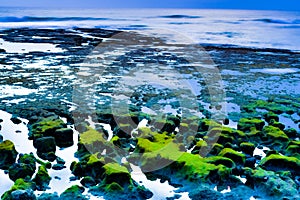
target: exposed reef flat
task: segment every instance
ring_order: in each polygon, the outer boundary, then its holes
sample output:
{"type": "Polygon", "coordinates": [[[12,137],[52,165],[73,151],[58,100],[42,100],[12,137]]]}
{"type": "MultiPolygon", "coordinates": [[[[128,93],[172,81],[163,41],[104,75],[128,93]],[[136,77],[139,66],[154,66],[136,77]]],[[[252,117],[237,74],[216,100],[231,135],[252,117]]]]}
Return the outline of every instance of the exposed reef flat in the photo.
{"type": "Polygon", "coordinates": [[[300,113],[300,54],[283,50],[211,46],[202,46],[170,43],[162,39],[137,33],[88,28],[68,29],[13,29],[1,30],[0,61],[0,160],[1,182],[0,191],[3,199],[168,199],[299,199],[300,178],[300,143],[299,139],[300,113]]]}

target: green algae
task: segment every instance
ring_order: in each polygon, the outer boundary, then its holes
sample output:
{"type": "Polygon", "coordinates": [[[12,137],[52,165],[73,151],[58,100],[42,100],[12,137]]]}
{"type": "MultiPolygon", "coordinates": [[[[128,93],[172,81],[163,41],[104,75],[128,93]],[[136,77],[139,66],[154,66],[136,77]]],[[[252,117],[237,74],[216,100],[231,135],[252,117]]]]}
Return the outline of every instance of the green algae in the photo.
{"type": "Polygon", "coordinates": [[[300,175],[300,170],[299,172],[300,166],[300,160],[295,157],[290,157],[277,154],[271,154],[263,159],[262,161],[261,159],[260,166],[268,170],[276,171],[274,172],[281,171],[289,171],[293,174],[298,175],[300,175]]]}
{"type": "Polygon", "coordinates": [[[11,190],[6,191],[1,197],[2,200],[12,200],[11,194],[13,191],[20,190],[27,190],[29,189],[34,190],[36,186],[35,185],[33,182],[24,180],[25,179],[19,178],[21,179],[17,179],[14,183],[14,185],[9,189],[11,190]]]}
{"type": "Polygon", "coordinates": [[[245,162],[245,156],[246,158],[245,154],[241,153],[238,152],[232,149],[228,148],[224,148],[219,154],[219,156],[226,157],[230,159],[236,163],[234,164],[244,164],[245,162]]]}
{"type": "Polygon", "coordinates": [[[0,169],[7,169],[14,163],[15,163],[18,152],[16,150],[13,142],[9,140],[6,140],[0,143],[0,169]]]}
{"type": "Polygon", "coordinates": [[[289,139],[288,137],[280,128],[276,127],[269,125],[271,126],[267,126],[263,128],[263,133],[266,134],[267,137],[273,141],[276,140],[283,142],[287,142],[289,139]]]}
{"type": "Polygon", "coordinates": [[[34,179],[33,180],[36,184],[38,190],[45,191],[47,189],[51,179],[50,175],[49,175],[47,170],[45,166],[41,165],[43,166],[40,166],[36,175],[34,179]]]}
{"type": "Polygon", "coordinates": [[[263,120],[255,118],[250,119],[246,118],[241,118],[239,121],[237,126],[238,130],[245,131],[245,132],[249,132],[252,130],[250,129],[254,127],[258,130],[262,130],[262,129],[265,124],[265,122],[263,120]]]}

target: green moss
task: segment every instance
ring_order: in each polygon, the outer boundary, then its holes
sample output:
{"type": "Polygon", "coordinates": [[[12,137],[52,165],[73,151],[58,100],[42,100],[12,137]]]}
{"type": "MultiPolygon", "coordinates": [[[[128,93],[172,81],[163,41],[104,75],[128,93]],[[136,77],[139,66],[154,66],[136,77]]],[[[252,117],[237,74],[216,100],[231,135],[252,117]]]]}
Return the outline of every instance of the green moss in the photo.
{"type": "Polygon", "coordinates": [[[249,155],[253,155],[253,152],[255,148],[255,145],[252,143],[246,142],[244,142],[240,144],[240,147],[243,152],[249,155]]]}
{"type": "Polygon", "coordinates": [[[14,163],[15,163],[16,158],[18,154],[18,153],[15,149],[14,143],[9,140],[6,140],[0,143],[0,169],[7,169],[14,163]]]}
{"type": "Polygon", "coordinates": [[[209,131],[207,130],[211,129],[215,127],[220,127],[221,125],[221,124],[213,120],[209,119],[202,119],[199,124],[199,131],[209,131]]]}
{"type": "Polygon", "coordinates": [[[271,139],[272,140],[276,140],[280,141],[285,142],[289,140],[288,136],[281,130],[277,127],[271,126],[266,126],[265,128],[264,126],[263,133],[267,135],[267,137],[271,139]]]}
{"type": "Polygon", "coordinates": [[[208,159],[202,158],[198,155],[194,155],[189,153],[183,153],[181,157],[176,161],[175,162],[176,167],[177,165],[178,174],[187,178],[188,180],[193,181],[209,180],[210,179],[215,175],[219,176],[218,177],[217,179],[223,178],[230,174],[231,170],[227,168],[222,165],[217,165],[209,163],[213,161],[208,159]]]}
{"type": "Polygon", "coordinates": [[[245,162],[245,157],[246,157],[245,155],[234,150],[229,148],[224,148],[219,154],[219,156],[230,158],[232,160],[237,164],[244,164],[245,162]]]}
{"type": "Polygon", "coordinates": [[[34,179],[33,180],[36,184],[37,185],[37,189],[42,191],[46,190],[50,182],[51,178],[49,175],[47,170],[45,166],[41,165],[43,166],[40,166],[36,175],[34,179]]]}
{"type": "Polygon", "coordinates": [[[66,124],[60,119],[55,118],[51,117],[47,118],[45,118],[40,121],[37,122],[32,125],[31,130],[32,134],[34,135],[38,135],[49,134],[54,133],[55,130],[63,128],[66,128],[66,124]]]}
{"type": "Polygon", "coordinates": [[[212,156],[207,158],[206,157],[206,162],[216,165],[224,165],[226,167],[230,168],[234,168],[236,166],[234,162],[230,159],[225,157],[217,156],[212,156]]]}
{"type": "Polygon", "coordinates": [[[287,197],[293,197],[297,196],[298,193],[296,184],[287,176],[284,176],[282,179],[280,174],[276,174],[272,171],[267,171],[259,167],[255,170],[248,169],[248,180],[252,182],[254,185],[252,186],[261,193],[266,196],[272,197],[272,199],[284,199],[287,197]]]}
{"type": "Polygon", "coordinates": [[[241,118],[239,121],[237,126],[238,130],[244,131],[246,132],[250,132],[251,128],[254,127],[258,130],[262,130],[262,129],[265,124],[265,122],[263,120],[254,118],[250,119],[246,118],[241,118]]]}
{"type": "Polygon", "coordinates": [[[71,186],[71,187],[67,189],[61,194],[60,199],[76,199],[87,200],[87,198],[81,194],[84,192],[84,188],[77,185],[75,185],[71,186]]]}
{"type": "Polygon", "coordinates": [[[105,177],[104,181],[106,184],[110,184],[114,182],[115,182],[123,186],[126,185],[130,184],[131,180],[131,177],[129,172],[127,168],[117,163],[107,163],[109,164],[105,164],[103,167],[105,171],[104,173],[105,177]]]}
{"type": "Polygon", "coordinates": [[[105,191],[109,193],[118,192],[123,192],[124,190],[118,183],[114,182],[110,183],[112,184],[107,184],[105,187],[105,191]]]}
{"type": "Polygon", "coordinates": [[[34,190],[35,188],[35,184],[31,182],[26,181],[23,179],[17,179],[12,187],[8,191],[4,193],[1,197],[2,200],[11,200],[12,198],[11,199],[11,194],[13,191],[20,190],[25,190],[30,189],[34,190]]]}
{"type": "Polygon", "coordinates": [[[119,165],[121,164],[115,163],[107,163],[109,164],[105,164],[103,167],[105,170],[105,174],[110,175],[117,173],[117,174],[122,173],[129,174],[128,169],[126,167],[119,165]]]}
{"type": "Polygon", "coordinates": [[[90,127],[87,128],[89,129],[85,132],[81,134],[80,135],[80,142],[85,145],[91,145],[96,142],[105,142],[105,139],[103,137],[103,133],[98,132],[97,130],[93,129],[90,127]]]}
{"type": "Polygon", "coordinates": [[[293,174],[300,175],[300,170],[299,172],[300,166],[300,160],[294,157],[289,157],[275,154],[271,154],[263,159],[260,163],[261,164],[259,165],[268,170],[277,171],[291,171],[292,173],[293,174]]]}

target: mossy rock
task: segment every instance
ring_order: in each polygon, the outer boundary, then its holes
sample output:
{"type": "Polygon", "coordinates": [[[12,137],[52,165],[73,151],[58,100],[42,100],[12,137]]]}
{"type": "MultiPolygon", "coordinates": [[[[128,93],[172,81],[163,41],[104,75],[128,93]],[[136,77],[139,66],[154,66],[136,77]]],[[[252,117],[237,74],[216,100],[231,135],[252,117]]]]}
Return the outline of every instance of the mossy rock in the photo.
{"type": "Polygon", "coordinates": [[[220,127],[221,125],[221,124],[213,120],[209,119],[202,119],[201,121],[200,119],[199,126],[199,131],[207,131],[215,127],[220,127]]]}
{"type": "Polygon", "coordinates": [[[249,132],[252,130],[250,129],[254,127],[258,130],[262,130],[265,124],[265,122],[263,120],[255,118],[250,119],[246,118],[241,118],[238,123],[237,128],[237,129],[245,132],[249,132]]]}
{"type": "Polygon", "coordinates": [[[131,178],[131,176],[127,168],[117,163],[108,163],[103,166],[104,171],[104,175],[105,179],[104,179],[106,184],[110,184],[114,182],[117,183],[122,186],[129,184],[130,184],[131,178]]]}
{"type": "Polygon", "coordinates": [[[193,182],[196,181],[214,181],[212,182],[223,180],[230,175],[231,171],[232,170],[228,168],[223,165],[217,165],[210,163],[214,159],[207,159],[203,158],[198,155],[194,155],[189,153],[183,153],[181,157],[169,166],[172,168],[176,171],[178,176],[184,177],[188,180],[193,182]]]}
{"type": "Polygon", "coordinates": [[[18,153],[15,148],[14,144],[10,140],[6,140],[0,143],[0,169],[7,169],[14,163],[15,163],[18,153]]]}
{"type": "Polygon", "coordinates": [[[285,129],[284,132],[289,138],[296,138],[298,134],[296,129],[292,128],[288,128],[290,129],[285,129]]]}
{"type": "Polygon", "coordinates": [[[290,178],[286,176],[282,177],[272,171],[267,171],[260,168],[253,170],[249,169],[247,173],[248,173],[247,178],[247,182],[246,184],[254,188],[259,193],[267,198],[276,199],[283,199],[287,198],[288,199],[292,198],[292,199],[296,198],[297,199],[299,198],[299,194],[297,190],[297,186],[295,182],[290,178]]]}
{"type": "Polygon", "coordinates": [[[105,187],[105,191],[109,193],[119,192],[123,192],[124,190],[125,189],[121,187],[118,183],[114,182],[111,183],[106,185],[105,187]]]}
{"type": "Polygon", "coordinates": [[[206,141],[202,140],[201,140],[197,142],[193,149],[191,153],[193,154],[197,154],[204,155],[200,152],[204,152],[207,153],[207,151],[208,145],[206,141]]]}
{"type": "Polygon", "coordinates": [[[86,128],[88,129],[87,131],[80,134],[80,137],[78,147],[78,151],[88,153],[88,152],[95,153],[101,152],[106,148],[108,144],[106,140],[104,138],[105,134],[94,129],[89,127],[86,128]]]}
{"type": "Polygon", "coordinates": [[[33,180],[36,184],[38,190],[43,191],[44,191],[48,188],[51,178],[45,166],[40,166],[36,175],[34,179],[33,180]]]}
{"type": "Polygon", "coordinates": [[[222,150],[223,148],[224,150],[224,146],[223,145],[218,143],[214,143],[213,146],[212,146],[210,151],[209,154],[214,155],[218,155],[222,150]]]}
{"type": "Polygon", "coordinates": [[[30,165],[33,169],[34,167],[34,171],[36,168],[36,164],[37,160],[34,156],[33,153],[29,153],[31,154],[19,154],[18,163],[22,163],[30,165]]]}
{"type": "Polygon", "coordinates": [[[63,200],[74,200],[72,199],[81,200],[88,200],[88,198],[81,194],[83,193],[85,189],[84,188],[77,185],[74,185],[64,191],[60,196],[60,199],[63,200]]]}
{"type": "Polygon", "coordinates": [[[9,169],[9,178],[14,181],[15,181],[20,178],[24,178],[23,179],[27,177],[30,178],[32,177],[35,171],[35,168],[32,168],[30,165],[22,163],[14,163],[9,169]]]}
{"type": "Polygon", "coordinates": [[[300,176],[300,160],[294,157],[283,156],[281,155],[271,154],[263,159],[260,163],[260,167],[261,165],[264,169],[271,170],[276,172],[281,171],[290,171],[292,174],[300,176]]]}
{"type": "Polygon", "coordinates": [[[265,128],[264,126],[263,133],[268,137],[266,138],[272,142],[278,140],[276,141],[283,142],[283,144],[284,144],[289,141],[289,139],[287,135],[281,130],[277,127],[271,126],[266,126],[265,128]]]}
{"type": "Polygon", "coordinates": [[[36,136],[53,136],[53,134],[57,129],[66,128],[67,128],[66,124],[60,119],[59,119],[55,117],[48,117],[50,118],[45,118],[31,125],[30,132],[31,132],[30,135],[34,137],[32,138],[36,138],[36,136]]]}
{"type": "Polygon", "coordinates": [[[235,162],[236,165],[243,165],[245,162],[245,158],[246,158],[245,154],[241,153],[238,152],[232,149],[228,148],[224,148],[219,154],[219,156],[226,157],[230,159],[235,162]]]}
{"type": "Polygon", "coordinates": [[[210,130],[209,131],[206,136],[207,136],[206,142],[209,144],[211,144],[217,142],[221,144],[229,143],[233,143],[234,139],[233,134],[233,130],[229,128],[219,126],[221,127],[215,127],[210,130]]]}
{"type": "Polygon", "coordinates": [[[206,158],[206,162],[216,165],[223,165],[228,168],[234,168],[236,166],[234,162],[230,159],[225,157],[217,156],[213,156],[206,158]]]}
{"type": "Polygon", "coordinates": [[[269,125],[279,128],[280,130],[284,130],[285,129],[285,125],[281,123],[274,120],[271,120],[269,123],[269,125]]]}
{"type": "Polygon", "coordinates": [[[118,124],[117,127],[115,127],[114,131],[113,131],[115,135],[116,135],[121,138],[130,138],[131,136],[131,132],[133,131],[134,127],[130,124],[118,124]]]}
{"type": "Polygon", "coordinates": [[[22,190],[35,190],[36,186],[35,183],[34,183],[30,181],[26,181],[23,179],[17,179],[12,187],[8,191],[4,193],[1,197],[2,200],[13,200],[11,194],[13,191],[22,190]]]}
{"type": "Polygon", "coordinates": [[[253,153],[255,149],[255,145],[252,143],[248,142],[244,142],[240,144],[240,147],[242,151],[246,154],[251,155],[253,155],[253,153]]]}
{"type": "Polygon", "coordinates": [[[102,175],[104,172],[103,165],[104,167],[104,162],[105,162],[103,158],[99,159],[97,156],[97,154],[91,154],[89,158],[87,163],[86,164],[84,169],[83,167],[84,175],[86,176],[90,176],[97,180],[101,179],[102,175]]]}
{"type": "Polygon", "coordinates": [[[267,120],[265,121],[269,123],[272,119],[273,120],[277,122],[279,121],[279,116],[276,114],[272,112],[268,112],[264,114],[264,119],[267,120]]]}

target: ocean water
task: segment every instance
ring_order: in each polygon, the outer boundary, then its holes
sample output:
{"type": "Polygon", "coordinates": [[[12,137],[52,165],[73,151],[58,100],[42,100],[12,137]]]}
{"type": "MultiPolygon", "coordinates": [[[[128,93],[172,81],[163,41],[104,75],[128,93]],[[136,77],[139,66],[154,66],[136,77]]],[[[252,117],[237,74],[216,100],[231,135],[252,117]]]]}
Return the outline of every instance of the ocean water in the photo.
{"type": "MultiPolygon", "coordinates": [[[[241,10],[229,10],[163,9],[100,9],[68,10],[58,9],[54,10],[19,8],[0,8],[0,29],[16,27],[55,28],[61,27],[65,28],[78,27],[95,27],[111,29],[128,30],[135,30],[154,29],[158,32],[162,31],[184,36],[199,44],[228,45],[256,48],[264,48],[287,49],[294,51],[300,51],[300,12],[267,11],[241,10]]],[[[168,39],[172,39],[172,34],[170,34],[168,39]]]]}

